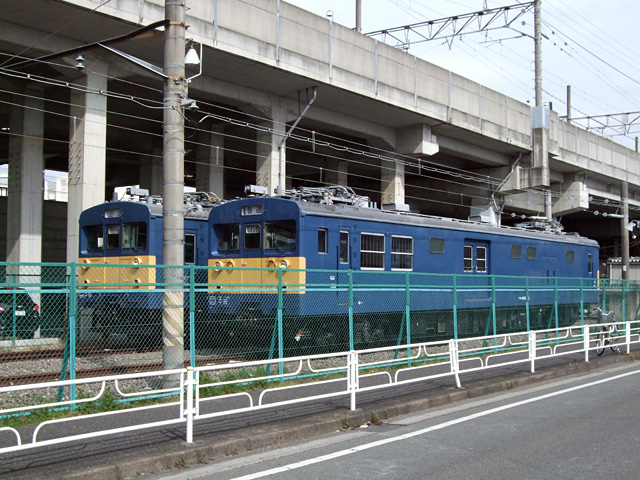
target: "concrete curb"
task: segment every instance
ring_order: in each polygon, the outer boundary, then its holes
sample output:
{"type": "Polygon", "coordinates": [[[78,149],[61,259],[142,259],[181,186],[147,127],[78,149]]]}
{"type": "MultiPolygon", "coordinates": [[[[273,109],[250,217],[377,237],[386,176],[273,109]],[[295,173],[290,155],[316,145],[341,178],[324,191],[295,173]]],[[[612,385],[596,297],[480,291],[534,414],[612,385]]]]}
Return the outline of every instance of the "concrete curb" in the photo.
{"type": "Polygon", "coordinates": [[[249,452],[257,449],[290,443],[341,430],[347,425],[355,427],[366,423],[376,418],[382,421],[402,415],[413,413],[463,400],[501,392],[570,375],[589,373],[597,369],[619,363],[628,363],[640,360],[640,352],[633,352],[629,355],[609,355],[594,362],[579,362],[545,368],[536,373],[520,372],[506,378],[478,380],[461,389],[446,387],[427,393],[425,397],[413,400],[400,398],[367,404],[353,412],[341,409],[333,413],[306,416],[298,419],[251,427],[251,434],[247,434],[245,430],[228,432],[213,439],[203,436],[190,445],[183,442],[176,442],[174,450],[167,452],[132,452],[132,458],[123,459],[118,465],[107,465],[90,467],[82,472],[68,472],[55,478],[70,480],[93,480],[97,478],[111,480],[121,480],[127,478],[136,478],[143,474],[158,473],[162,471],[210,462],[214,459],[249,452]]]}

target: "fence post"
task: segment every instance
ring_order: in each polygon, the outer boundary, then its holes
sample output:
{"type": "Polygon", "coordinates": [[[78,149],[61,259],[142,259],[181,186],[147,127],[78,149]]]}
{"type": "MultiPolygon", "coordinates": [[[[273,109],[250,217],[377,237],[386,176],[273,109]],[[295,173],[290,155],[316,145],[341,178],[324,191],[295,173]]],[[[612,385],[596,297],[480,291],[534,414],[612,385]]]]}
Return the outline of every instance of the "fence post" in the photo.
{"type": "Polygon", "coordinates": [[[195,265],[189,265],[189,272],[190,277],[189,282],[189,330],[190,352],[190,363],[191,367],[196,367],[195,356],[196,351],[195,344],[195,270],[195,265]]]}
{"type": "Polygon", "coordinates": [[[558,330],[559,326],[559,321],[558,298],[558,278],[554,276],[554,309],[555,321],[556,337],[556,341],[559,342],[558,338],[559,334],[558,330]]]}
{"type": "Polygon", "coordinates": [[[580,278],[580,317],[581,325],[584,325],[584,278],[580,278]]]}
{"type": "MultiPolygon", "coordinates": [[[[278,272],[278,303],[277,312],[278,334],[279,347],[278,348],[279,359],[282,360],[284,355],[283,334],[283,269],[279,267],[278,272]]],[[[282,361],[279,364],[279,375],[282,376],[284,372],[284,365],[282,361]]]]}
{"type": "Polygon", "coordinates": [[[583,346],[585,353],[585,362],[588,363],[589,361],[590,336],[590,326],[588,325],[584,325],[583,334],[584,335],[583,342],[583,346]]]}
{"type": "Polygon", "coordinates": [[[602,310],[606,312],[606,295],[607,279],[603,279],[602,282],[602,310]]]}
{"type": "Polygon", "coordinates": [[[536,348],[537,348],[536,335],[536,331],[528,331],[529,339],[529,348],[530,370],[531,373],[535,373],[535,361],[537,353],[536,348]]]}
{"type": "Polygon", "coordinates": [[[626,344],[627,354],[630,354],[631,333],[631,321],[626,321],[625,324],[625,338],[626,344]]]}
{"type": "Polygon", "coordinates": [[[458,348],[458,344],[456,339],[449,339],[449,349],[451,369],[456,381],[456,386],[461,389],[461,384],[459,376],[459,365],[458,348]]]}
{"type": "MultiPolygon", "coordinates": [[[[410,279],[409,272],[405,272],[405,315],[407,338],[407,344],[412,344],[411,337],[410,304],[410,279]]],[[[411,349],[407,347],[408,366],[411,366],[411,349]]]]}
{"type": "Polygon", "coordinates": [[[354,301],[353,296],[353,271],[349,269],[348,274],[349,282],[348,287],[349,305],[348,309],[349,313],[349,349],[354,351],[354,331],[353,308],[354,301]]]}
{"type": "Polygon", "coordinates": [[[193,431],[194,409],[194,389],[196,385],[195,378],[195,374],[193,366],[188,366],[186,374],[186,388],[187,394],[185,415],[186,413],[186,443],[193,443],[193,431]]]}
{"type": "Polygon", "coordinates": [[[356,410],[356,397],[357,391],[359,387],[358,368],[358,354],[355,350],[351,350],[348,356],[348,388],[350,395],[350,410],[352,411],[356,410]]]}
{"type": "MultiPolygon", "coordinates": [[[[497,327],[496,304],[496,294],[495,275],[491,275],[491,298],[492,296],[491,305],[491,309],[492,321],[494,340],[494,347],[498,346],[497,345],[497,327]]],[[[494,349],[494,353],[497,353],[497,349],[494,349]]]]}
{"type": "Polygon", "coordinates": [[[530,318],[530,293],[529,276],[528,276],[526,277],[525,278],[525,299],[526,319],[527,331],[531,331],[530,318]]]}
{"type": "Polygon", "coordinates": [[[453,274],[452,280],[453,286],[452,284],[453,298],[453,311],[454,333],[454,339],[458,340],[458,326],[457,303],[457,275],[453,274]]]}
{"type": "MultiPolygon", "coordinates": [[[[76,328],[77,305],[77,263],[70,263],[71,267],[69,289],[69,357],[70,361],[69,364],[70,380],[76,380],[76,328]]],[[[70,400],[73,401],[76,399],[76,385],[70,385],[70,400]]],[[[70,409],[75,410],[75,404],[73,402],[70,409]]]]}

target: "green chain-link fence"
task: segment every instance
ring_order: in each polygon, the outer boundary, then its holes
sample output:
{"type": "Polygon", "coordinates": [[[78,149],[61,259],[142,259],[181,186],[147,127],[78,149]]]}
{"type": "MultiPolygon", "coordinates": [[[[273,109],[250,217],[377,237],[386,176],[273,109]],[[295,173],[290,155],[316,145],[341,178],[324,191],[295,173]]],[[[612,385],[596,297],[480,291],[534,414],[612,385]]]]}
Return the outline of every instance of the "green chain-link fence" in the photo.
{"type": "Polygon", "coordinates": [[[193,366],[259,358],[273,358],[430,341],[553,328],[598,321],[593,309],[614,310],[617,320],[638,318],[640,307],[640,286],[633,282],[580,279],[421,274],[405,272],[298,270],[281,268],[255,269],[222,266],[214,268],[184,267],[184,278],[164,283],[167,267],[142,265],[50,264],[4,264],[0,264],[0,385],[5,385],[163,369],[163,344],[182,341],[184,365],[193,366]],[[165,292],[178,292],[171,299],[165,292]]]}

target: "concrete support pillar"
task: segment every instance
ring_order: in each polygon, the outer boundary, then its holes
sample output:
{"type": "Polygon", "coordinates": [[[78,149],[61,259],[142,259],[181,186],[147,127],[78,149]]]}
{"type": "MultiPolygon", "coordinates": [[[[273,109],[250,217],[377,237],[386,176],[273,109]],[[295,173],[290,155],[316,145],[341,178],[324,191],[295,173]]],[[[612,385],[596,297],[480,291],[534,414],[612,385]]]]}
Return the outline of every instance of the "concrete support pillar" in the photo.
{"type": "MultiPolygon", "coordinates": [[[[257,131],[256,156],[257,154],[256,175],[256,181],[257,185],[268,187],[269,196],[273,196],[278,185],[280,164],[280,153],[285,159],[286,165],[286,151],[280,152],[279,148],[281,140],[286,132],[287,113],[285,108],[279,105],[273,105],[269,116],[271,120],[262,124],[272,130],[267,132],[261,131],[257,131]]],[[[286,168],[281,176],[286,177],[286,168]]]]}
{"type": "Polygon", "coordinates": [[[327,167],[323,171],[323,177],[322,182],[327,185],[335,185],[348,186],[348,164],[346,160],[342,161],[334,159],[329,159],[326,163],[327,167]]]}
{"type": "Polygon", "coordinates": [[[225,198],[224,179],[224,139],[222,127],[218,127],[208,132],[199,131],[197,136],[196,161],[196,190],[215,193],[220,199],[225,198]]]}
{"type": "Polygon", "coordinates": [[[381,178],[382,190],[381,200],[383,204],[396,203],[401,204],[405,203],[405,172],[403,164],[396,162],[390,164],[387,162],[383,162],[381,178]]]}
{"type": "MultiPolygon", "coordinates": [[[[622,278],[624,280],[629,280],[629,275],[630,260],[629,253],[629,232],[628,228],[629,222],[629,195],[628,182],[624,180],[621,184],[621,199],[623,210],[621,224],[621,236],[622,278]]],[[[627,309],[627,314],[630,312],[627,309]]]]}
{"type": "Polygon", "coordinates": [[[105,189],[107,97],[98,92],[107,89],[107,83],[106,76],[94,74],[95,65],[91,65],[92,71],[88,72],[83,82],[86,87],[87,91],[71,90],[71,110],[69,160],[69,195],[67,229],[68,240],[67,245],[67,262],[77,261],[78,254],[79,234],[78,220],[81,212],[86,208],[105,202],[105,189]]]}
{"type": "Polygon", "coordinates": [[[44,105],[41,91],[27,90],[24,99],[16,96],[14,103],[21,103],[21,106],[12,106],[10,120],[9,161],[7,231],[7,262],[40,262],[42,257],[43,191],[44,155],[43,157],[44,105]]]}
{"type": "Polygon", "coordinates": [[[162,148],[154,148],[150,156],[145,156],[141,158],[139,178],[140,178],[140,187],[149,190],[150,195],[162,195],[163,191],[162,181],[163,171],[163,163],[162,148]]]}

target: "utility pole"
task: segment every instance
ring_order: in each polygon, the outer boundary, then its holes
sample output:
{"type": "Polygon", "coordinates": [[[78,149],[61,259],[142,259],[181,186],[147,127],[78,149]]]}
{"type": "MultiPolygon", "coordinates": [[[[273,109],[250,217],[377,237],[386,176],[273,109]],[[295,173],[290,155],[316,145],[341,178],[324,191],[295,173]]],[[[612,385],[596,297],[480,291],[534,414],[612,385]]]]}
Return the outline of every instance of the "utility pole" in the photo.
{"type": "Polygon", "coordinates": [[[545,216],[547,220],[552,221],[552,202],[550,186],[550,173],[548,153],[549,119],[549,110],[543,105],[542,94],[542,41],[541,18],[541,0],[535,0],[534,7],[534,31],[535,53],[535,106],[532,110],[532,185],[543,186],[545,195],[544,202],[545,216]]]}
{"type": "Polygon", "coordinates": [[[361,4],[361,0],[356,0],[356,31],[361,33],[362,29],[362,25],[361,4]]]}
{"type": "Polygon", "coordinates": [[[571,104],[572,97],[571,92],[571,85],[567,85],[567,119],[567,123],[571,124],[571,113],[572,115],[571,109],[572,111],[571,104]]]}
{"type": "MultiPolygon", "coordinates": [[[[167,77],[164,84],[163,151],[163,264],[176,267],[162,270],[164,283],[162,319],[163,329],[163,370],[184,368],[184,306],[183,294],[184,272],[184,215],[183,206],[184,184],[184,118],[181,111],[182,101],[186,96],[185,62],[185,3],[172,0],[165,0],[165,17],[169,24],[165,28],[164,51],[164,73],[167,77]]],[[[178,379],[168,379],[168,386],[174,386],[178,379]]]]}

